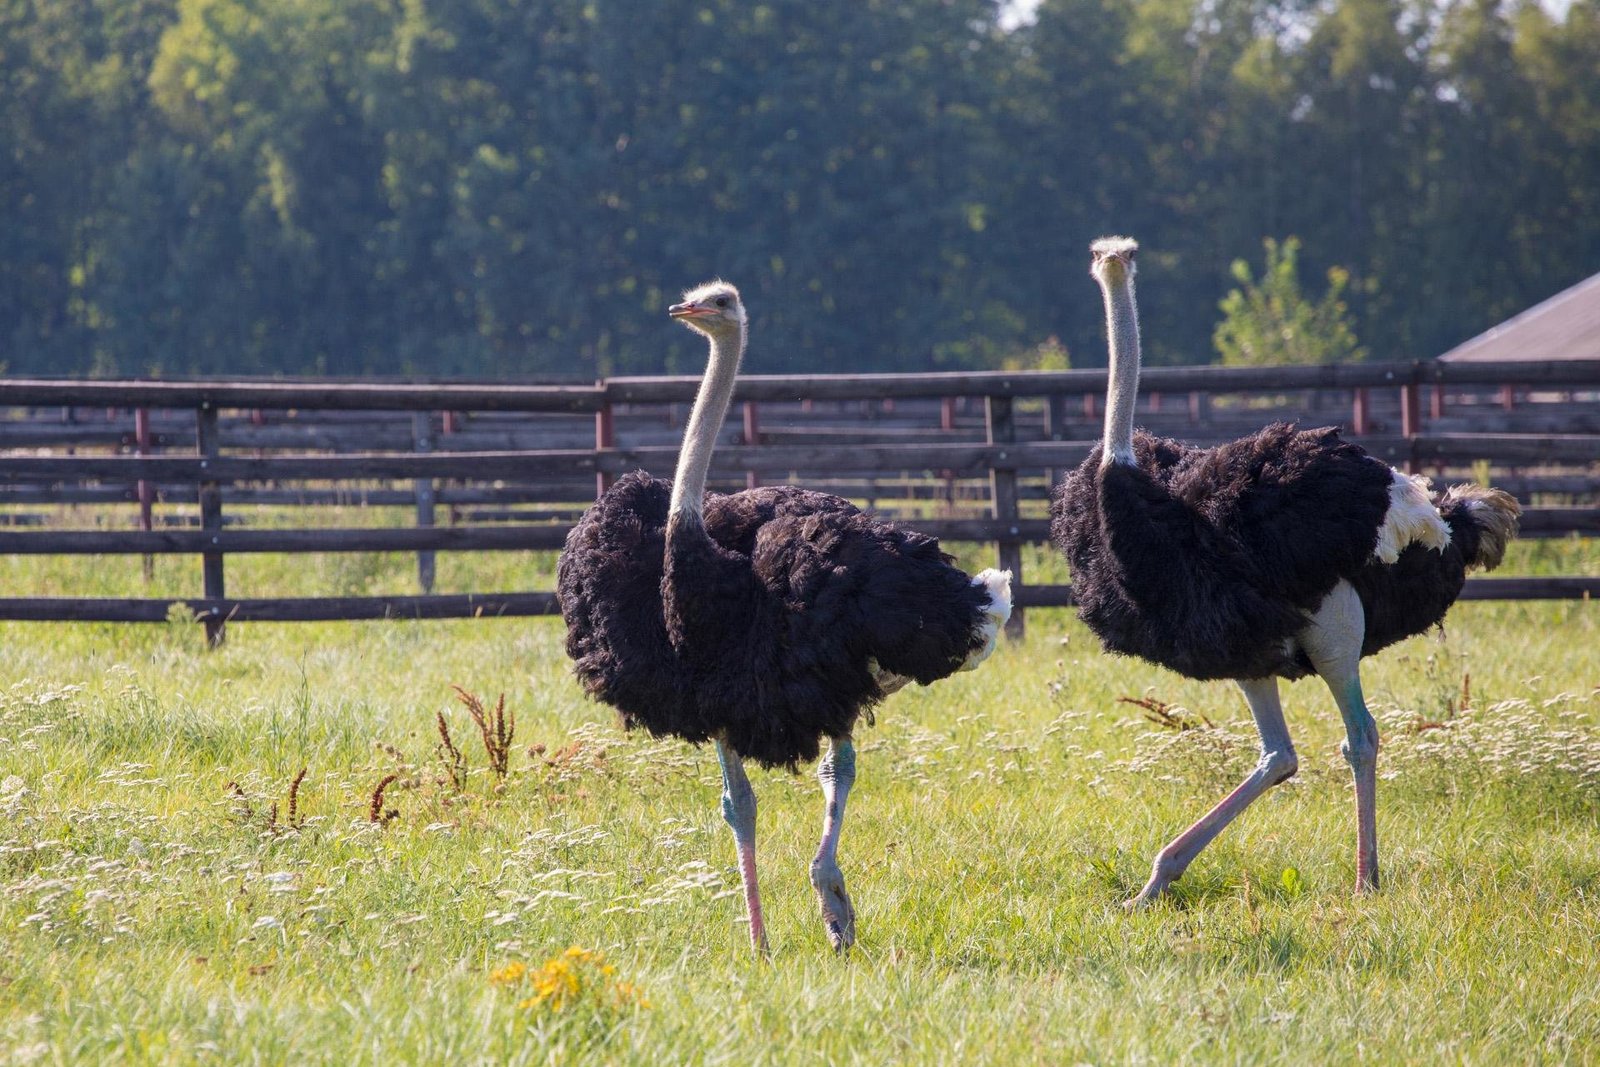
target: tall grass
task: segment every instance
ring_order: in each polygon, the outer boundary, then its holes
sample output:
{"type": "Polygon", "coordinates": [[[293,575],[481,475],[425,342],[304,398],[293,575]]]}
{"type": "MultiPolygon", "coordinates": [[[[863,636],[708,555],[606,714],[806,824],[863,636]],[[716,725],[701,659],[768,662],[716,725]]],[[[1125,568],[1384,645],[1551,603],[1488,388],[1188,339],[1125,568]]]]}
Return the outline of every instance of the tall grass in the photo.
{"type": "MultiPolygon", "coordinates": [[[[0,625],[7,669],[0,677],[0,1062],[757,1062],[1590,1061],[1600,1031],[1600,612],[1587,602],[1456,606],[1443,634],[1411,640],[1367,662],[1366,689],[1384,730],[1378,809],[1385,890],[1353,899],[1353,809],[1332,698],[1313,680],[1286,687],[1285,704],[1302,759],[1300,776],[1265,797],[1192,866],[1172,903],[1132,916],[1121,911],[1161,844],[1236,782],[1256,757],[1247,712],[1237,691],[1102,654],[1069,612],[1031,611],[1028,635],[977,672],[894,696],[858,737],[861,759],[840,856],[859,914],[860,943],[848,959],[832,958],[805,874],[822,820],[812,777],[755,773],[772,962],[750,959],[730,839],[718,812],[716,763],[708,751],[622,732],[570,682],[557,619],[236,626],[213,653],[196,626],[0,625]],[[453,685],[515,716],[503,781],[453,685]],[[1162,701],[1199,729],[1166,729],[1122,697],[1162,701]]],[[[261,558],[230,560],[230,589],[245,595],[411,590],[407,557],[261,558]]],[[[14,590],[143,595],[137,561],[0,562],[14,590]]],[[[549,588],[549,555],[440,556],[441,589],[549,588]]],[[[1509,573],[1597,573],[1600,545],[1574,541],[1515,546],[1509,573]]],[[[193,561],[160,560],[152,588],[180,596],[199,584],[193,561]]],[[[1053,560],[1030,558],[1029,576],[1050,576],[1053,560]]]]}

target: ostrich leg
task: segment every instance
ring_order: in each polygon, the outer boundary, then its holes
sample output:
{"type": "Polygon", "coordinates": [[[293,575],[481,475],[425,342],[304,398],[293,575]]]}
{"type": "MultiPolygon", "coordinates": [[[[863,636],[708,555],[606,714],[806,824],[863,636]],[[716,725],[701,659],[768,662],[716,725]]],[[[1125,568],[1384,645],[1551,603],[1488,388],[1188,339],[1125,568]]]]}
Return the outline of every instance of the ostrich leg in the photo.
{"type": "Polygon", "coordinates": [[[1266,790],[1294,775],[1299,764],[1284,720],[1276,678],[1238,680],[1251,710],[1261,741],[1261,760],[1248,777],[1215,807],[1162,849],[1154,862],[1149,881],[1137,896],[1125,902],[1127,908],[1141,908],[1160,896],[1185,870],[1198,855],[1225,827],[1266,790]]]}
{"type": "Polygon", "coordinates": [[[818,765],[818,776],[826,805],[821,842],[810,869],[811,881],[818,897],[829,938],[836,952],[846,953],[855,940],[854,913],[837,860],[837,850],[848,793],[855,778],[855,753],[851,737],[830,738],[830,747],[818,765]]]}
{"type": "Polygon", "coordinates": [[[716,750],[723,777],[722,809],[725,819],[733,831],[748,911],[752,946],[757,953],[764,955],[768,952],[757,879],[755,844],[756,797],[743,768],[742,759],[719,738],[716,742],[716,750]]]}
{"type": "Polygon", "coordinates": [[[1365,626],[1363,607],[1354,589],[1342,581],[1323,602],[1311,624],[1299,637],[1300,644],[1330,690],[1343,718],[1347,736],[1341,750],[1353,771],[1357,814],[1357,862],[1356,893],[1375,891],[1379,883],[1375,815],[1376,769],[1379,739],[1376,723],[1365,705],[1359,674],[1359,661],[1365,626]]]}

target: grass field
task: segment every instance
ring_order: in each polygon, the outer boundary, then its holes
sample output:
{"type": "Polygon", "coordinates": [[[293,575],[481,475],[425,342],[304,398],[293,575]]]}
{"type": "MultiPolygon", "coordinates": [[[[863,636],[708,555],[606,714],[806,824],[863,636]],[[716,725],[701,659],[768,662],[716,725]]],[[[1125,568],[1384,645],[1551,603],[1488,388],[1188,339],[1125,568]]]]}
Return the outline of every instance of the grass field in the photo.
{"type": "MultiPolygon", "coordinates": [[[[1194,864],[1172,902],[1133,916],[1120,909],[1164,841],[1223,794],[1254,764],[1254,737],[1238,691],[1104,656],[1070,613],[1033,611],[1027,641],[1003,647],[982,671],[892,697],[858,736],[861,761],[840,857],[858,912],[860,943],[847,960],[831,956],[806,876],[822,817],[814,778],[755,771],[772,960],[752,960],[712,753],[617,731],[607,709],[585,701],[567,674],[559,620],[235,626],[224,650],[207,652],[198,626],[0,625],[0,1063],[560,1063],[1585,1062],[1600,1056],[1600,606],[1584,603],[1458,605],[1443,636],[1414,639],[1367,662],[1367,693],[1384,733],[1378,800],[1384,891],[1354,900],[1354,813],[1336,709],[1315,680],[1287,687],[1285,702],[1302,759],[1299,777],[1266,796],[1194,864]],[[452,684],[505,704],[516,718],[507,777],[498,781],[452,684]],[[1200,729],[1162,729],[1121,697],[1169,701],[1200,729]],[[464,770],[441,748],[439,714],[465,758],[464,770]],[[392,774],[377,823],[370,820],[375,786],[392,774]]],[[[410,591],[411,562],[401,556],[229,559],[230,591],[241,595],[410,591]]],[[[164,559],[147,588],[134,561],[4,561],[0,575],[16,593],[193,594],[197,564],[164,559]]],[[[550,556],[440,556],[440,590],[550,588],[550,556]]],[[[1504,573],[1600,573],[1600,543],[1518,544],[1504,573]]]]}

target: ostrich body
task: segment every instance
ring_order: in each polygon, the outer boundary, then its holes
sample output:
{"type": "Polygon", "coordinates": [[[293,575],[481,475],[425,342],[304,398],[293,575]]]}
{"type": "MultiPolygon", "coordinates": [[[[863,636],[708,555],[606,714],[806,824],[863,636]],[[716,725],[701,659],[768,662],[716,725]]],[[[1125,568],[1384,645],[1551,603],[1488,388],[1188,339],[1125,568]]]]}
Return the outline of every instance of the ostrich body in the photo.
{"type": "Polygon", "coordinates": [[[1393,470],[1329,428],[1302,430],[1280,424],[1212,449],[1193,448],[1132,429],[1139,368],[1139,335],[1133,282],[1135,242],[1122,237],[1094,242],[1092,274],[1103,290],[1110,343],[1110,381],[1103,444],[1063,480],[1052,501],[1052,540],[1068,556],[1079,614],[1111,652],[1138,656],[1196,679],[1234,679],[1243,691],[1261,737],[1261,762],[1239,787],[1158,853],[1149,881],[1129,905],[1140,906],[1161,895],[1215,836],[1260,794],[1296,773],[1298,762],[1279,703],[1277,679],[1317,674],[1329,686],[1347,729],[1342,752],[1353,769],[1357,811],[1357,892],[1379,886],[1374,804],[1378,729],[1362,698],[1359,659],[1439,623],[1461,590],[1468,567],[1495,568],[1516,528],[1520,507],[1505,492],[1463,484],[1430,499],[1426,480],[1393,470]]]}
{"type": "Polygon", "coordinates": [[[711,357],[688,422],[674,480],[668,484],[638,471],[623,477],[590,508],[570,534],[558,566],[558,595],[568,630],[566,649],[587,692],[618,709],[625,726],[695,742],[714,741],[723,776],[723,812],[735,838],[755,950],[767,949],[755,865],[755,799],[742,760],[793,769],[829,743],[818,769],[826,806],[823,837],[810,871],[831,943],[842,952],[854,941],[854,912],[835,858],[846,799],[855,775],[854,725],[861,714],[910,680],[926,684],[982,662],[1010,611],[1009,573],[985,571],[975,579],[954,567],[935,539],[875,521],[842,498],[794,487],[765,487],[723,496],[704,492],[711,454],[732,393],[747,334],[745,310],[734,287],[715,281],[691,291],[668,314],[707,337],[711,357]]]}

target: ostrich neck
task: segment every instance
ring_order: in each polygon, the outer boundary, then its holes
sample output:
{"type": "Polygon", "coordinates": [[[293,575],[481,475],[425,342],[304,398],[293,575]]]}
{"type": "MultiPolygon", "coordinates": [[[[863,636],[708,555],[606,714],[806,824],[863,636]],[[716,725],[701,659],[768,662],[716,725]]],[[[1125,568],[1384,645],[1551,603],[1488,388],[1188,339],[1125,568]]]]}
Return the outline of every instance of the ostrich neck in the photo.
{"type": "Polygon", "coordinates": [[[1123,274],[1101,282],[1107,319],[1109,347],[1109,378],[1101,464],[1105,466],[1115,462],[1131,465],[1135,463],[1132,443],[1133,423],[1140,367],[1140,343],[1137,311],[1131,275],[1123,274]]]}
{"type": "MultiPolygon", "coordinates": [[[[697,525],[701,524],[706,477],[712,453],[730,401],[745,343],[744,331],[711,334],[709,361],[686,427],[685,436],[674,478],[669,516],[689,518],[697,525]]],[[[669,533],[679,522],[670,522],[669,533]]]]}

